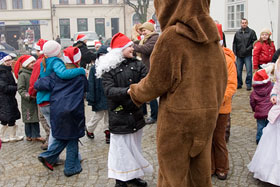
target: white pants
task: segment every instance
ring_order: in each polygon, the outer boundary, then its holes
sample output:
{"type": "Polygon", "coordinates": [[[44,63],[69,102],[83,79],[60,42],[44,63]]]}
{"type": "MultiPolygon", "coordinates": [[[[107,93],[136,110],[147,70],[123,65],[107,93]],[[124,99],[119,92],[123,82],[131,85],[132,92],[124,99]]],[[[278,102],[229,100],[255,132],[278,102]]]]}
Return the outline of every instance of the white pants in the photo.
{"type": "Polygon", "coordinates": [[[143,157],[142,152],[141,144],[143,129],[141,129],[134,133],[121,135],[122,134],[113,134],[111,133],[109,153],[108,160],[108,177],[110,178],[117,179],[122,181],[126,181],[144,176],[144,173],[152,173],[153,171],[152,165],[143,157]]]}
{"type": "Polygon", "coordinates": [[[93,133],[95,130],[99,122],[103,119],[104,119],[103,131],[108,129],[109,121],[108,116],[108,112],[107,110],[103,110],[101,111],[93,112],[93,115],[89,122],[88,122],[86,126],[87,126],[87,131],[91,133],[93,133]]]}

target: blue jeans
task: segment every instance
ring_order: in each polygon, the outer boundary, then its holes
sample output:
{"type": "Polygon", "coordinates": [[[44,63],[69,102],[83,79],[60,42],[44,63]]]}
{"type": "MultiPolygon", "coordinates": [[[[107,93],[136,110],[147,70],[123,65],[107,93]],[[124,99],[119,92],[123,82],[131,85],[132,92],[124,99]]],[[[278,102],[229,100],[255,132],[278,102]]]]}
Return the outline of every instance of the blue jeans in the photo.
{"type": "MultiPolygon", "coordinates": [[[[158,108],[158,104],[157,99],[153,99],[155,100],[150,101],[151,113],[151,118],[155,119],[156,120],[157,120],[158,108]]],[[[147,113],[147,107],[145,102],[142,106],[143,114],[146,115],[147,113]]]]}
{"type": "Polygon", "coordinates": [[[266,127],[269,121],[266,119],[257,119],[257,132],[256,137],[256,141],[258,144],[260,140],[263,133],[263,128],[266,127]]]}
{"type": "Polygon", "coordinates": [[[243,83],[242,78],[242,73],[244,64],[245,64],[247,76],[246,74],[246,80],[245,82],[247,86],[247,88],[251,88],[252,84],[252,56],[247,56],[249,57],[245,57],[243,58],[237,57],[236,63],[237,67],[237,75],[238,83],[238,87],[242,87],[243,83]]]}
{"type": "Polygon", "coordinates": [[[36,138],[41,137],[40,134],[39,122],[34,122],[36,123],[25,123],[25,133],[26,137],[32,138],[36,138]]]}
{"type": "Polygon", "coordinates": [[[55,164],[61,152],[66,148],[66,158],[64,168],[64,172],[66,175],[70,175],[78,173],[80,173],[82,169],[79,157],[79,154],[78,139],[72,140],[62,140],[54,139],[52,144],[50,146],[47,151],[40,154],[39,157],[41,157],[45,158],[47,162],[53,165],[54,164],[55,164]]]}
{"type": "MultiPolygon", "coordinates": [[[[46,105],[48,106],[40,107],[41,114],[42,113],[46,120],[48,125],[49,125],[50,129],[50,131],[48,143],[48,149],[49,149],[51,145],[54,141],[55,140],[56,140],[52,135],[52,133],[50,121],[50,105],[46,105]]],[[[80,153],[79,155],[79,159],[82,160],[80,153]]],[[[59,158],[58,156],[57,160],[57,162],[59,158]]]]}
{"type": "Polygon", "coordinates": [[[46,105],[48,106],[40,107],[41,114],[42,113],[46,120],[48,125],[50,128],[50,133],[48,143],[48,149],[54,140],[55,139],[52,135],[51,129],[50,118],[50,105],[46,105]]]}

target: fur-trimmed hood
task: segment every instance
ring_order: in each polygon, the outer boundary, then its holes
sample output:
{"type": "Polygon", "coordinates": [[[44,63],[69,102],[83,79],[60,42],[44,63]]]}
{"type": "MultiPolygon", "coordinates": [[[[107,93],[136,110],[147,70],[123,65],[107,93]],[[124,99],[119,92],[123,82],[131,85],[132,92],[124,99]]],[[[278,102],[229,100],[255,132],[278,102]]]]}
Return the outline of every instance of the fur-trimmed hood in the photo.
{"type": "Polygon", "coordinates": [[[159,0],[155,0],[154,5],[156,10],[156,14],[161,26],[162,32],[167,28],[172,26],[176,26],[176,32],[181,35],[190,39],[198,43],[207,43],[220,40],[219,38],[217,29],[215,23],[209,15],[210,0],[164,0],[166,1],[159,0]]]}

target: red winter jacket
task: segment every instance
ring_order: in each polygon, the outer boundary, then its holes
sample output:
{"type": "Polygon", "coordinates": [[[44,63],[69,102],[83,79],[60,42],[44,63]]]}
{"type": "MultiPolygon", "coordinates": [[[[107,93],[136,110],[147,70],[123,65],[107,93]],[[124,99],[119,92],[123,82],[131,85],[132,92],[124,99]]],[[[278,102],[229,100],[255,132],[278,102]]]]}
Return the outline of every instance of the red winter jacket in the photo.
{"type": "Polygon", "coordinates": [[[34,96],[35,97],[37,92],[34,88],[34,85],[38,78],[39,78],[40,72],[40,65],[42,61],[42,59],[44,55],[40,55],[42,56],[39,56],[33,67],[33,70],[30,78],[29,87],[29,94],[30,96],[34,96]]]}
{"type": "Polygon", "coordinates": [[[272,61],[273,54],[275,53],[275,47],[273,41],[272,41],[270,45],[269,45],[267,41],[266,41],[262,43],[259,41],[254,44],[253,57],[253,69],[259,69],[259,67],[258,66],[262,64],[267,64],[267,63],[272,61]]]}

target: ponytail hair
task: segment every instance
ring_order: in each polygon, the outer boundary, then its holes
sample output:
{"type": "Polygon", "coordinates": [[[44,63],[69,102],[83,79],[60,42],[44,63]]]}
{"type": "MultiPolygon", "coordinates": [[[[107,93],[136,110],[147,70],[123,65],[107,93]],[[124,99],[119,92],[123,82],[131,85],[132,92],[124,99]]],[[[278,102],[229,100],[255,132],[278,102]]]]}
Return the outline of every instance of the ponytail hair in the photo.
{"type": "Polygon", "coordinates": [[[45,73],[46,69],[46,57],[45,55],[42,59],[42,63],[44,70],[45,73]]]}

